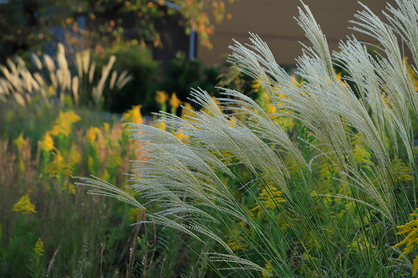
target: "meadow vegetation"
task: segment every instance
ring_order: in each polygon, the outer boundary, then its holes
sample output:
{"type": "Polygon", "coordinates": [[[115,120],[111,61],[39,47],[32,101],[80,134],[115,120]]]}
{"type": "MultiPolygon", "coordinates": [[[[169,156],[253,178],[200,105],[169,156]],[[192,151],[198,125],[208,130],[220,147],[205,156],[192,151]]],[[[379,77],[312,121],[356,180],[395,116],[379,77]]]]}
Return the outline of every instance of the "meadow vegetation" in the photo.
{"type": "Polygon", "coordinates": [[[412,65],[418,63],[418,5],[416,1],[397,0],[398,9],[389,5],[384,13],[387,24],[365,6],[356,15],[353,30],[367,34],[378,41],[378,52],[369,54],[365,43],[360,42],[353,36],[341,42],[339,52],[331,53],[324,35],[306,4],[299,11],[298,23],[304,30],[312,46],[304,46],[303,55],[297,59],[296,79],[279,67],[265,42],[256,35],[251,35],[251,45],[234,43],[230,60],[238,69],[254,78],[259,85],[261,99],[257,102],[239,92],[225,88],[221,98],[214,99],[203,90],[194,90],[190,97],[203,108],[199,111],[191,111],[184,119],[169,113],[159,113],[160,123],[166,124],[166,131],[151,126],[131,124],[132,138],[139,141],[142,156],[134,161],[129,187],[146,200],[145,204],[124,194],[121,190],[102,180],[80,177],[78,184],[92,187],[96,195],[113,196],[144,210],[147,217],[143,223],[160,225],[168,229],[178,230],[200,245],[192,247],[217,275],[227,277],[413,277],[418,271],[417,235],[417,169],[415,139],[417,128],[418,103],[416,69],[405,61],[403,49],[408,48],[412,55],[412,65]],[[335,64],[348,74],[343,78],[335,74],[335,64]]]}
{"type": "MultiPolygon", "coordinates": [[[[0,182],[2,186],[0,226],[1,235],[0,258],[0,277],[138,277],[145,270],[151,273],[150,266],[141,267],[142,256],[158,252],[154,257],[169,256],[165,263],[166,268],[158,269],[158,276],[171,277],[181,269],[185,262],[181,257],[175,257],[182,242],[174,233],[160,233],[157,246],[155,242],[157,227],[144,225],[131,226],[144,217],[143,212],[111,198],[89,195],[83,186],[75,185],[73,175],[94,176],[117,185],[129,195],[138,197],[127,185],[128,176],[124,175],[130,168],[130,161],[141,155],[133,141],[129,139],[130,132],[124,122],[142,123],[142,117],[139,106],[134,106],[119,119],[115,117],[106,121],[95,113],[86,108],[50,107],[44,102],[30,103],[23,108],[19,103],[9,102],[1,105],[0,162],[0,182]]],[[[176,96],[161,99],[175,106],[176,96]]]]}
{"type": "Polygon", "coordinates": [[[378,41],[377,52],[369,53],[366,44],[358,41],[354,36],[341,43],[339,52],[330,53],[325,37],[306,4],[299,9],[298,22],[313,46],[304,46],[304,54],[297,59],[297,76],[291,76],[277,64],[267,45],[256,35],[251,34],[251,45],[234,43],[229,60],[235,68],[253,78],[252,91],[258,95],[257,101],[233,89],[223,88],[221,97],[215,98],[203,90],[192,90],[190,97],[202,109],[196,110],[188,103],[182,103],[175,93],[156,92],[156,101],[162,110],[153,125],[144,125],[139,106],[134,106],[119,119],[104,120],[91,111],[101,101],[97,94],[99,86],[110,89],[113,77],[92,90],[92,106],[77,105],[74,88],[58,95],[62,87],[53,85],[53,78],[31,91],[16,88],[12,78],[0,80],[6,105],[0,109],[0,165],[2,192],[0,199],[0,268],[2,276],[25,277],[314,277],[412,277],[418,272],[417,148],[415,144],[418,133],[418,75],[414,65],[418,64],[418,2],[409,0],[397,0],[398,9],[389,5],[385,14],[387,24],[366,7],[356,14],[355,30],[368,34],[378,41]],[[409,65],[399,43],[404,43],[412,55],[409,65]],[[335,73],[334,67],[343,68],[344,76],[335,73]],[[42,88],[50,90],[51,94],[43,94],[42,88]]]}

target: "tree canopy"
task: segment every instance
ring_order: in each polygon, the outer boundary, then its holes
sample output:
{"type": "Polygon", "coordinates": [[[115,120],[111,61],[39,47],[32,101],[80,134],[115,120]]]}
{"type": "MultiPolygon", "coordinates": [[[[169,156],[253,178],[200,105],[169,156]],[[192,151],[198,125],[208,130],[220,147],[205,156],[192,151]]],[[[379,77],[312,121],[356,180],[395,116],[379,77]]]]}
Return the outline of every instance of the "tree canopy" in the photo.
{"type": "MultiPolygon", "coordinates": [[[[0,56],[7,56],[29,50],[38,50],[52,42],[64,41],[77,47],[84,48],[99,45],[116,44],[127,40],[123,26],[127,14],[131,20],[134,16],[139,25],[137,37],[141,41],[152,42],[154,46],[160,46],[161,42],[158,32],[153,25],[156,20],[163,20],[166,15],[181,14],[177,23],[183,26],[186,33],[190,33],[192,29],[198,34],[202,45],[211,48],[210,36],[214,31],[214,22],[221,22],[225,17],[230,19],[232,15],[226,12],[225,2],[221,0],[178,0],[164,1],[134,0],[128,1],[116,0],[9,0],[0,5],[0,27],[2,31],[0,38],[0,56]],[[112,15],[111,20],[100,16],[107,13],[112,15]],[[88,22],[89,29],[83,27],[84,22],[88,22]]],[[[231,4],[235,0],[229,0],[231,4]]]]}

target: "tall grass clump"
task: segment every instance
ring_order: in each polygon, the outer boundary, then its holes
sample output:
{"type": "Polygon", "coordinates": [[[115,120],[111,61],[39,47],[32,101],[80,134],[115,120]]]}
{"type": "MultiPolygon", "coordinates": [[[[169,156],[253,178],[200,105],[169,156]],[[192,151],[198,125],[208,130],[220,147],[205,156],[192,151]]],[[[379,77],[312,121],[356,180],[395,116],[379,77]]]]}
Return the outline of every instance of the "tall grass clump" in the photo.
{"type": "Polygon", "coordinates": [[[417,228],[417,149],[414,144],[417,132],[418,98],[414,76],[418,69],[407,64],[402,49],[409,48],[414,65],[418,64],[418,1],[396,0],[398,9],[388,4],[384,22],[366,6],[356,14],[353,30],[367,34],[377,41],[378,53],[367,53],[368,44],[359,41],[353,36],[341,42],[339,51],[331,54],[324,34],[307,6],[302,3],[297,20],[312,45],[303,45],[303,54],[297,60],[297,81],[276,63],[271,51],[259,36],[251,34],[251,44],[243,45],[235,41],[229,61],[238,69],[254,78],[259,85],[260,98],[257,102],[235,90],[223,89],[223,97],[215,99],[202,90],[193,90],[190,97],[203,108],[199,111],[188,110],[183,118],[162,111],[159,116],[167,131],[154,127],[132,123],[132,138],[140,142],[141,156],[136,158],[130,177],[131,188],[141,196],[143,203],[102,179],[79,178],[79,185],[91,186],[95,194],[116,197],[146,212],[145,224],[153,223],[184,233],[185,245],[195,241],[194,250],[202,259],[202,268],[207,264],[217,275],[229,277],[404,277],[415,276],[418,269],[417,228]],[[348,74],[342,78],[334,73],[334,66],[339,66],[348,74]]]}
{"type": "Polygon", "coordinates": [[[116,60],[115,56],[111,55],[107,64],[100,68],[96,68],[96,62],[91,59],[90,50],[75,53],[74,61],[69,60],[66,56],[64,46],[59,42],[56,57],[53,58],[47,54],[42,55],[42,60],[34,53],[31,55],[32,65],[28,67],[21,57],[17,56],[13,59],[7,59],[7,65],[0,65],[0,103],[13,100],[22,106],[26,107],[33,103],[39,104],[41,99],[46,105],[51,106],[51,101],[57,103],[64,104],[99,107],[103,104],[103,99],[106,93],[119,91],[133,78],[126,70],[120,73],[112,68],[116,60]]]}

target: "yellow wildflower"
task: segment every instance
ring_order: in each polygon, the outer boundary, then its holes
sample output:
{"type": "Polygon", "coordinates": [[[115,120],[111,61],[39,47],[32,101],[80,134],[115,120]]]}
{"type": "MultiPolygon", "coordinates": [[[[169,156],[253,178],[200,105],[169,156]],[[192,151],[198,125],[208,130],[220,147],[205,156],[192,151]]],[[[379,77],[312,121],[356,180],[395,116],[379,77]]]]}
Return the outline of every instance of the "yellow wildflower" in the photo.
{"type": "Polygon", "coordinates": [[[292,79],[293,84],[298,87],[300,86],[299,82],[297,80],[295,75],[292,75],[291,79],[292,79]]]}
{"type": "Polygon", "coordinates": [[[47,173],[52,175],[54,177],[59,179],[62,175],[67,176],[71,176],[72,172],[72,170],[71,165],[65,162],[64,159],[58,150],[54,153],[54,160],[47,168],[47,173]]]}
{"type": "Polygon", "coordinates": [[[186,116],[193,116],[194,114],[194,109],[189,103],[185,102],[184,105],[183,110],[182,108],[182,113],[181,118],[186,118],[186,116]]]}
{"type": "Polygon", "coordinates": [[[246,227],[246,223],[243,221],[241,221],[237,223],[240,228],[236,227],[233,227],[231,231],[231,235],[227,243],[228,246],[234,251],[243,250],[247,250],[248,246],[245,242],[245,238],[243,237],[241,233],[248,234],[249,232],[248,228],[246,227]]]}
{"type": "Polygon", "coordinates": [[[395,156],[392,163],[393,163],[393,167],[397,175],[398,179],[405,181],[412,181],[413,179],[411,173],[413,173],[413,171],[409,164],[406,163],[398,157],[397,157],[395,153],[395,156]]]}
{"type": "Polygon", "coordinates": [[[175,132],[175,136],[181,141],[183,141],[189,137],[189,136],[185,134],[180,130],[179,130],[175,132]]]}
{"type": "MultiPolygon", "coordinates": [[[[290,228],[290,225],[288,221],[281,212],[277,218],[277,222],[282,230],[285,231],[286,231],[289,226],[290,228]]],[[[294,224],[297,225],[297,223],[294,224]]]]}
{"type": "Polygon", "coordinates": [[[73,111],[65,112],[60,111],[59,117],[55,120],[55,124],[50,132],[51,136],[59,136],[57,135],[62,134],[65,136],[69,135],[71,131],[72,124],[82,119],[81,118],[81,117],[74,113],[73,111]]]}
{"type": "Polygon", "coordinates": [[[237,128],[237,124],[238,122],[236,118],[234,117],[230,117],[230,118],[227,124],[231,127],[233,128],[237,128]]]}
{"type": "Polygon", "coordinates": [[[49,131],[47,131],[45,135],[43,140],[41,142],[41,146],[40,146],[43,151],[50,151],[54,149],[54,143],[53,139],[50,135],[49,131]]]}
{"type": "Polygon", "coordinates": [[[212,96],[212,100],[216,103],[219,109],[222,110],[221,102],[214,96],[212,96]]]}
{"type": "Polygon", "coordinates": [[[162,130],[166,130],[166,123],[164,122],[157,122],[159,123],[154,123],[154,125],[155,127],[160,129],[162,130]]]}
{"type": "Polygon", "coordinates": [[[176,93],[173,92],[171,97],[170,100],[170,106],[175,107],[173,108],[177,108],[183,103],[180,101],[181,100],[177,98],[176,93]]]}
{"type": "Polygon", "coordinates": [[[42,238],[38,238],[38,239],[35,245],[34,252],[36,255],[41,256],[43,255],[44,251],[44,244],[42,240],[40,239],[42,238]]]}
{"type": "Polygon", "coordinates": [[[414,277],[417,273],[418,267],[418,256],[416,256],[413,261],[413,275],[414,277]]]}
{"type": "Polygon", "coordinates": [[[273,104],[269,104],[267,108],[267,114],[277,114],[277,110],[275,106],[273,104]]]}
{"type": "Polygon", "coordinates": [[[13,211],[21,212],[25,215],[26,214],[37,213],[37,210],[36,212],[35,207],[30,201],[29,193],[25,194],[27,195],[22,196],[19,200],[13,207],[13,211]]]}
{"type": "Polygon", "coordinates": [[[261,88],[261,84],[260,84],[259,80],[254,80],[251,85],[252,88],[255,93],[258,93],[259,92],[261,88]]]}
{"type": "Polygon", "coordinates": [[[142,115],[140,111],[142,105],[135,105],[137,106],[132,106],[132,108],[124,113],[122,118],[121,121],[126,122],[131,122],[137,124],[141,124],[143,123],[142,119],[142,115]]]}
{"type": "Polygon", "coordinates": [[[262,275],[263,278],[269,278],[273,276],[271,276],[272,270],[272,265],[271,267],[272,260],[270,260],[267,264],[266,262],[265,269],[266,272],[263,272],[262,275]]]}
{"type": "MultiPolygon", "coordinates": [[[[287,201],[280,196],[282,196],[282,192],[281,191],[277,189],[277,187],[273,185],[269,185],[267,191],[266,188],[263,188],[261,194],[260,192],[259,200],[263,206],[268,208],[273,209],[277,207],[279,203],[283,203],[287,201]]],[[[260,204],[257,204],[257,205],[253,210],[259,209],[261,208],[260,204]]]]}
{"type": "Polygon", "coordinates": [[[86,137],[90,142],[94,142],[96,139],[97,134],[101,133],[100,132],[100,130],[96,127],[91,126],[88,130],[86,134],[86,137]]]}
{"type": "Polygon", "coordinates": [[[369,241],[363,237],[361,237],[357,239],[353,242],[354,243],[347,246],[356,249],[354,250],[361,251],[365,251],[371,248],[371,249],[375,249],[375,247],[369,243],[369,241]]]}
{"type": "MultiPolygon", "coordinates": [[[[399,226],[396,228],[402,231],[397,233],[397,235],[409,234],[404,239],[393,247],[398,247],[402,245],[406,245],[406,246],[403,250],[401,257],[405,255],[405,256],[409,254],[415,250],[418,246],[418,212],[416,209],[415,213],[410,214],[411,217],[416,218],[404,225],[399,226]]],[[[413,261],[413,276],[417,275],[418,267],[418,256],[415,256],[415,257],[413,261]]]]}
{"type": "Polygon", "coordinates": [[[14,142],[17,147],[17,148],[21,148],[25,143],[25,140],[23,136],[23,132],[22,131],[17,139],[16,138],[14,142]]]}
{"type": "Polygon", "coordinates": [[[340,71],[339,73],[335,73],[336,78],[338,83],[339,83],[345,87],[349,87],[348,86],[342,79],[342,75],[340,71]]]}
{"type": "Polygon", "coordinates": [[[156,96],[155,100],[159,103],[161,104],[165,103],[168,99],[168,94],[164,91],[156,91],[156,96]]]}

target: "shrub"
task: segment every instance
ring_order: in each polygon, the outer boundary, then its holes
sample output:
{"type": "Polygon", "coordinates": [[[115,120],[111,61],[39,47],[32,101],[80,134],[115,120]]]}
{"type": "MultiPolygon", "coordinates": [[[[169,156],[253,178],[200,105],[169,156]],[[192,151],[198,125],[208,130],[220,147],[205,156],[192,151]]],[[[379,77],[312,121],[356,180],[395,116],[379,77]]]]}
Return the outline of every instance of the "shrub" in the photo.
{"type": "MultiPolygon", "coordinates": [[[[133,44],[122,48],[106,49],[104,57],[115,56],[116,60],[114,68],[119,71],[127,71],[132,77],[132,81],[128,83],[119,92],[110,92],[106,95],[105,106],[105,110],[115,113],[122,113],[130,109],[132,105],[137,105],[141,104],[143,107],[143,113],[147,114],[151,111],[157,111],[153,95],[157,87],[156,86],[160,78],[158,78],[160,71],[158,62],[152,60],[152,53],[149,49],[137,44],[133,44]]],[[[97,61],[97,65],[103,65],[107,62],[106,59],[95,56],[94,60],[97,61]]]]}
{"type": "Polygon", "coordinates": [[[187,100],[191,87],[198,87],[203,89],[209,91],[212,96],[217,95],[218,91],[215,87],[218,81],[218,77],[221,69],[218,65],[210,66],[204,66],[202,62],[195,59],[186,61],[184,53],[178,52],[175,59],[171,60],[165,70],[165,78],[158,86],[158,90],[170,93],[174,92],[182,102],[189,101],[187,100]]]}

